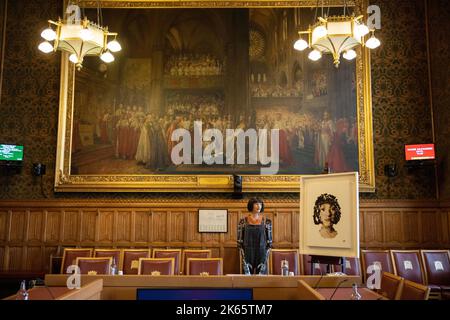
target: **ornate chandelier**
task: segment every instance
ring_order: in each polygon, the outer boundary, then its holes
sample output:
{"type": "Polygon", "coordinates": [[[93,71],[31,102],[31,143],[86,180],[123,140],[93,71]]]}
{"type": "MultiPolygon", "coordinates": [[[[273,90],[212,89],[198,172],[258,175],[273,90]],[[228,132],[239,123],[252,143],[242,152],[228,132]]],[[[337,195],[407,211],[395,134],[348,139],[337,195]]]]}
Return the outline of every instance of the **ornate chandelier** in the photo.
{"type": "Polygon", "coordinates": [[[37,46],[39,50],[45,53],[55,52],[58,50],[69,53],[69,60],[76,65],[77,69],[80,70],[85,56],[100,56],[101,60],[108,64],[115,60],[111,52],[117,52],[121,50],[121,46],[116,39],[118,34],[109,32],[107,27],[101,27],[101,16],[100,7],[97,8],[97,23],[88,20],[86,16],[81,20],[81,11],[78,5],[73,4],[69,1],[66,12],[66,18],[63,20],[59,19],[57,22],[49,20],[49,27],[40,34],[46,40],[37,46]],[[57,29],[53,30],[52,25],[57,29]]]}
{"type": "Polygon", "coordinates": [[[299,38],[294,44],[294,50],[302,51],[309,47],[313,50],[309,53],[308,58],[314,61],[319,60],[323,54],[332,54],[334,61],[335,68],[339,66],[341,52],[346,60],[353,60],[357,55],[353,48],[359,45],[365,46],[370,49],[376,48],[380,45],[380,41],[374,36],[374,30],[370,30],[361,20],[363,16],[346,15],[344,6],[344,16],[332,16],[318,17],[318,21],[314,25],[309,27],[307,31],[299,31],[299,38]],[[301,38],[303,34],[308,34],[308,42],[301,38]],[[365,41],[365,37],[371,32],[371,37],[365,41]]]}

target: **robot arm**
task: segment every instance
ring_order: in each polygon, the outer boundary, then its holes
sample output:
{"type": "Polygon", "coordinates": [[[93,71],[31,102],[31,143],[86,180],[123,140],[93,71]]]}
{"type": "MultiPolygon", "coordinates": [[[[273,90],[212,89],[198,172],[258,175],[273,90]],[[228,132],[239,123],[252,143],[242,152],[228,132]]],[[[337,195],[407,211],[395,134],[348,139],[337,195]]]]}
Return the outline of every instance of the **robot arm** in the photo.
{"type": "Polygon", "coordinates": [[[259,273],[260,275],[264,275],[267,274],[267,264],[270,253],[270,251],[272,247],[273,242],[272,223],[270,219],[266,219],[265,226],[266,246],[266,254],[265,261],[262,263],[258,265],[259,273]]]}
{"type": "Polygon", "coordinates": [[[237,232],[237,245],[239,249],[243,249],[244,239],[244,235],[245,223],[244,219],[241,219],[239,222],[237,232]]]}
{"type": "Polygon", "coordinates": [[[245,220],[241,219],[238,225],[237,238],[237,246],[241,256],[244,274],[249,275],[251,274],[250,270],[252,267],[245,259],[244,242],[245,224],[245,220]]]}
{"type": "Polygon", "coordinates": [[[273,240],[272,223],[272,221],[268,219],[267,219],[265,224],[266,240],[266,247],[268,250],[272,248],[273,240]]]}

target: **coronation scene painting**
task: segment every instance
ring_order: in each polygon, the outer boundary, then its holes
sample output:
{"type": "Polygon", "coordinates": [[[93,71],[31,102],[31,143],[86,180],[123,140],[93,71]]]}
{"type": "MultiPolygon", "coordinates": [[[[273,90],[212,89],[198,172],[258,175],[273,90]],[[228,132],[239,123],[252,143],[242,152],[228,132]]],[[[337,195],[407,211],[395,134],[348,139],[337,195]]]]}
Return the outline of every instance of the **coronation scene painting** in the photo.
{"type": "MultiPolygon", "coordinates": [[[[279,129],[279,174],[319,174],[326,166],[333,172],[358,171],[358,132],[356,114],[355,61],[341,59],[339,68],[334,67],[332,57],[325,57],[316,62],[310,61],[304,52],[295,51],[292,46],[299,35],[288,34],[288,30],[305,30],[314,20],[315,10],[308,8],[274,8],[234,9],[103,9],[103,22],[118,33],[123,49],[112,64],[105,64],[96,57],[86,57],[81,70],[76,72],[71,157],[71,174],[217,174],[230,173],[255,174],[260,172],[261,162],[251,164],[248,160],[251,149],[247,148],[245,164],[174,164],[170,155],[177,142],[170,139],[175,129],[183,128],[194,134],[194,121],[201,121],[203,130],[214,128],[221,131],[225,140],[230,138],[225,135],[226,129],[279,129]]],[[[259,141],[259,148],[270,154],[271,143],[269,134],[264,141],[259,141]]],[[[86,13],[94,15],[96,11],[86,9],[86,13]]],[[[228,141],[224,141],[224,154],[228,141]]],[[[211,142],[204,142],[204,147],[211,142]]]]}

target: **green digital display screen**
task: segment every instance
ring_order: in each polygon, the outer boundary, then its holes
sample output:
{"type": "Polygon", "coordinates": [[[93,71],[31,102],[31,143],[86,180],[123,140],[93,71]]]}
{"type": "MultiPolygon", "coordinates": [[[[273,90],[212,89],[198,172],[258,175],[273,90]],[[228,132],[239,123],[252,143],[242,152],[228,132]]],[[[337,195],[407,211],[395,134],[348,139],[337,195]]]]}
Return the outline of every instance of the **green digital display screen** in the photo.
{"type": "Polygon", "coordinates": [[[23,161],[23,146],[16,145],[0,144],[0,160],[7,161],[23,161]]]}

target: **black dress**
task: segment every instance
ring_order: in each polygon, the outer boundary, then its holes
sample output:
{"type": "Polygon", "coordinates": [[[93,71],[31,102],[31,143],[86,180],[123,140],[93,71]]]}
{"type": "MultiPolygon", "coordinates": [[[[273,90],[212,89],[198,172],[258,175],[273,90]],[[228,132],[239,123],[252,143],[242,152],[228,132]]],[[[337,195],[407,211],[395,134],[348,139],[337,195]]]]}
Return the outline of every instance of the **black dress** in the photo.
{"type": "Polygon", "coordinates": [[[267,274],[267,257],[268,251],[272,246],[272,224],[270,220],[264,218],[261,223],[257,225],[249,224],[246,218],[240,220],[238,228],[238,247],[242,248],[244,255],[243,260],[244,273],[246,273],[245,264],[248,264],[249,270],[251,274],[267,274]]]}

